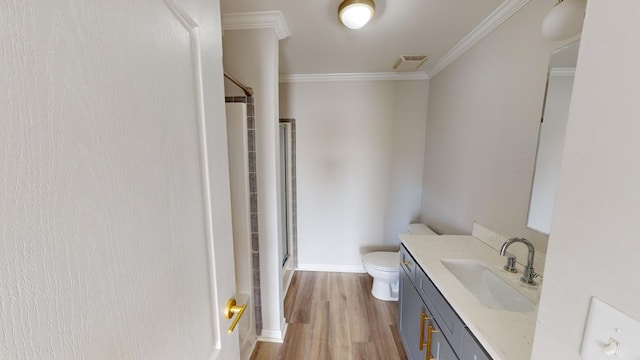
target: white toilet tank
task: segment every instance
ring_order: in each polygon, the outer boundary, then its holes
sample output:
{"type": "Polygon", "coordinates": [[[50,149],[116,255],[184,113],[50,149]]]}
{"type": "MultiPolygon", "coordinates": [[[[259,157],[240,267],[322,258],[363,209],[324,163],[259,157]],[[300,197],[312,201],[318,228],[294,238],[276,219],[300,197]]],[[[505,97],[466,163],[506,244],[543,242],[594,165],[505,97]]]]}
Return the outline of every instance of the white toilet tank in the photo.
{"type": "Polygon", "coordinates": [[[424,224],[420,223],[412,223],[414,224],[409,224],[407,228],[407,232],[410,234],[421,235],[437,235],[434,231],[424,224]]]}

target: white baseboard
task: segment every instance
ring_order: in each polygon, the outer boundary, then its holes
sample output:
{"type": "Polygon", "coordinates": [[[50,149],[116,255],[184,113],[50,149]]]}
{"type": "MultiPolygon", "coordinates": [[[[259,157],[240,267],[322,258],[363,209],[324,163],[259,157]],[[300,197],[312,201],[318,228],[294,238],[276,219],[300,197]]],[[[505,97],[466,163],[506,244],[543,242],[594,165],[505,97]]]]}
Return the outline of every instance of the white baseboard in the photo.
{"type": "Polygon", "coordinates": [[[284,338],[279,330],[267,330],[263,329],[262,334],[262,335],[258,337],[258,341],[265,342],[282,343],[284,342],[284,338]]]}
{"type": "Polygon", "coordinates": [[[362,265],[338,265],[316,264],[300,264],[299,262],[297,270],[300,271],[306,271],[329,272],[354,273],[364,273],[365,271],[362,265]]]}
{"type": "Polygon", "coordinates": [[[258,341],[269,342],[279,343],[283,343],[288,327],[288,325],[284,319],[282,321],[282,328],[279,330],[262,329],[262,335],[258,337],[258,341]]]}
{"type": "Polygon", "coordinates": [[[252,356],[258,341],[258,339],[257,338],[253,340],[249,348],[248,349],[246,356],[243,360],[250,360],[251,356],[252,356]]]}

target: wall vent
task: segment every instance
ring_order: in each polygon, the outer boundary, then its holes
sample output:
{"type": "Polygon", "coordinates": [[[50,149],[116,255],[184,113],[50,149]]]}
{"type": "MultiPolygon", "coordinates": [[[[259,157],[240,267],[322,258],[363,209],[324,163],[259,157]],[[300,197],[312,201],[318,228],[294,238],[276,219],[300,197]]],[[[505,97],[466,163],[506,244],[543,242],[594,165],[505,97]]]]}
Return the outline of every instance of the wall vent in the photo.
{"type": "Polygon", "coordinates": [[[429,57],[425,55],[401,55],[396,61],[393,66],[393,69],[399,71],[416,71],[429,57]]]}

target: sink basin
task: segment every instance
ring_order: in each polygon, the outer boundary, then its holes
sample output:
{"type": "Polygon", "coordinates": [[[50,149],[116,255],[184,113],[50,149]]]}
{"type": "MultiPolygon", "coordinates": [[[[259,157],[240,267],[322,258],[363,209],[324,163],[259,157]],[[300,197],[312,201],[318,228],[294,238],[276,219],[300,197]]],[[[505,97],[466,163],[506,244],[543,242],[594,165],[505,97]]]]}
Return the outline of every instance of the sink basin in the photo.
{"type": "Polygon", "coordinates": [[[442,263],[469,291],[475,295],[478,300],[491,309],[512,311],[517,312],[530,312],[535,310],[535,304],[530,301],[493,272],[482,262],[474,260],[462,259],[442,259],[442,263]]]}

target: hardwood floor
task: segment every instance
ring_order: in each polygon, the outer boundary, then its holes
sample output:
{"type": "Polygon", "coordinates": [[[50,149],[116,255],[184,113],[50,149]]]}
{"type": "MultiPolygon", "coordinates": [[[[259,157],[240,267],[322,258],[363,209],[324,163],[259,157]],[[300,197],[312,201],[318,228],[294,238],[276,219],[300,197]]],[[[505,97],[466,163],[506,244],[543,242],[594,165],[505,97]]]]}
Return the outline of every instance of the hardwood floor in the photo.
{"type": "Polygon", "coordinates": [[[330,273],[314,272],[296,272],[285,300],[284,309],[288,325],[284,344],[261,342],[257,344],[251,360],[401,360],[407,359],[401,343],[397,327],[398,311],[397,302],[387,302],[376,299],[370,294],[372,279],[366,274],[330,273]]]}

